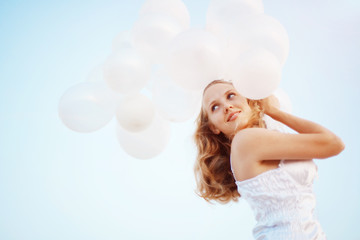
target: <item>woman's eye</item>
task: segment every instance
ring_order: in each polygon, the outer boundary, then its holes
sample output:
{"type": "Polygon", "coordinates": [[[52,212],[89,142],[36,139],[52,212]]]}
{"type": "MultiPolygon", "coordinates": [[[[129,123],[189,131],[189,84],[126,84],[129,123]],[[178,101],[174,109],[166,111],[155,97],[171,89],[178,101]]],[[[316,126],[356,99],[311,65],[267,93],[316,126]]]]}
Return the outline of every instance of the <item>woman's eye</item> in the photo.
{"type": "Polygon", "coordinates": [[[212,111],[214,111],[219,107],[217,105],[213,105],[211,108],[212,111]]]}
{"type": "Polygon", "coordinates": [[[233,93],[229,93],[227,97],[228,97],[229,100],[231,98],[236,95],[233,93]]]}

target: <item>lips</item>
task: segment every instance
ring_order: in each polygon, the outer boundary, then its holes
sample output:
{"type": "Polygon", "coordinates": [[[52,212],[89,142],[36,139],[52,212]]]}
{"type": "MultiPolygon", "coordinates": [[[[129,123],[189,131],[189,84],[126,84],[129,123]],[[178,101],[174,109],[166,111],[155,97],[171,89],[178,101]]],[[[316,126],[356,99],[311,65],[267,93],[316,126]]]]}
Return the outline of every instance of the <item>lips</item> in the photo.
{"type": "Polygon", "coordinates": [[[238,115],[241,111],[238,111],[230,113],[227,119],[228,123],[230,121],[232,121],[236,119],[238,115]]]}

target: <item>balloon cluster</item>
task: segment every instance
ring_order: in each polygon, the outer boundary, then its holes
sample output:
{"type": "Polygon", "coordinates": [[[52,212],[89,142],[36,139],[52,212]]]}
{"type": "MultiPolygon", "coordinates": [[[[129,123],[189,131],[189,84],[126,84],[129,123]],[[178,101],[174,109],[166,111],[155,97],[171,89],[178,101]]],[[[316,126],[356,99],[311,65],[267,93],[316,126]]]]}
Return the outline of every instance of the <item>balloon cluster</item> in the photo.
{"type": "Polygon", "coordinates": [[[269,96],[277,89],[281,78],[281,70],[289,51],[289,40],[285,29],[277,20],[265,14],[262,0],[211,0],[207,12],[205,29],[191,28],[189,11],[181,0],[146,0],[139,12],[139,16],[131,31],[123,31],[113,40],[113,51],[102,65],[103,82],[84,82],[69,88],[60,99],[59,108],[59,115],[65,125],[72,130],[80,132],[92,132],[104,127],[115,115],[118,123],[117,134],[120,145],[129,155],[141,159],[153,158],[164,149],[170,136],[169,122],[181,122],[190,119],[200,109],[201,90],[211,81],[217,79],[232,80],[239,93],[250,99],[261,99],[269,96]],[[140,92],[150,86],[150,97],[140,92]]]}

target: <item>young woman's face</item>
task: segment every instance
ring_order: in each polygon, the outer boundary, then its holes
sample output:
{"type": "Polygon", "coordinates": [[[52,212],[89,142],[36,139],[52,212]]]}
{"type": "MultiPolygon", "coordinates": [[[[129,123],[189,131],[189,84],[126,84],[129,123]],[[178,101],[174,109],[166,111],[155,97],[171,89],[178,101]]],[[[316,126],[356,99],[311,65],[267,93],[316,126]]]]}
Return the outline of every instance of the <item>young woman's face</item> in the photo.
{"type": "Polygon", "coordinates": [[[216,83],[218,84],[211,85],[204,93],[202,106],[204,111],[207,113],[210,123],[210,127],[212,131],[216,134],[223,133],[227,136],[230,137],[238,131],[245,127],[249,120],[252,112],[250,107],[247,102],[247,99],[239,94],[236,90],[231,84],[221,83],[216,83]]]}

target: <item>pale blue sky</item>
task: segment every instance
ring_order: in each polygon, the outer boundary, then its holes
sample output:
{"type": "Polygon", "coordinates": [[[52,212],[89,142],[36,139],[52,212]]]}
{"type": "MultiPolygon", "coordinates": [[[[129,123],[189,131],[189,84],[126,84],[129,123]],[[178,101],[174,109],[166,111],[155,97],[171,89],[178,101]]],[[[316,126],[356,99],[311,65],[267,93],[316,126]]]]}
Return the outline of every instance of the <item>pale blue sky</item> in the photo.
{"type": "MultiPolygon", "coordinates": [[[[181,124],[172,124],[171,139],[165,151],[156,158],[144,161],[135,159],[125,154],[117,143],[115,120],[99,131],[87,134],[74,132],[65,127],[59,119],[57,109],[60,97],[72,85],[84,81],[91,70],[104,61],[111,52],[112,39],[120,32],[131,29],[143,1],[72,1],[1,1],[0,9],[0,239],[8,240],[87,239],[251,239],[251,230],[255,222],[247,204],[242,201],[236,204],[211,206],[194,194],[195,183],[192,172],[195,152],[191,137],[194,128],[193,119],[181,124]]],[[[317,214],[329,239],[360,239],[360,230],[357,225],[360,220],[360,155],[359,132],[360,74],[359,66],[360,46],[360,5],[358,1],[298,1],[264,0],[265,12],[279,20],[288,32],[290,40],[290,54],[284,66],[281,86],[291,97],[294,114],[315,121],[329,128],[342,138],[346,145],[345,151],[338,156],[325,160],[316,160],[320,177],[316,180],[315,189],[318,201],[317,214]]],[[[192,26],[204,26],[208,0],[184,1],[190,12],[192,26]]]]}

